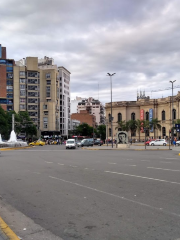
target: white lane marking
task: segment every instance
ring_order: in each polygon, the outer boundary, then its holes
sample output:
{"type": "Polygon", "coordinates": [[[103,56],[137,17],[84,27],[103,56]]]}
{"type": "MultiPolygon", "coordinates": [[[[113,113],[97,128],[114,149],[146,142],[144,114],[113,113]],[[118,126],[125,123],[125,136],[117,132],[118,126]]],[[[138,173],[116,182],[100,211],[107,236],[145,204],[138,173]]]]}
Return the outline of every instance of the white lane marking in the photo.
{"type": "Polygon", "coordinates": [[[69,166],[74,168],[78,166],[69,165],[69,166]]]}
{"type": "Polygon", "coordinates": [[[164,158],[167,159],[178,159],[176,158],[164,158]]]}
{"type": "Polygon", "coordinates": [[[50,163],[54,163],[52,162],[44,161],[49,164],[50,163]]]}
{"type": "Polygon", "coordinates": [[[169,171],[175,171],[180,172],[180,170],[167,169],[159,168],[151,167],[147,167],[147,168],[160,170],[169,171]]]}
{"type": "Polygon", "coordinates": [[[118,163],[114,163],[108,162],[108,164],[116,164],[118,163]]]}
{"type": "Polygon", "coordinates": [[[150,160],[140,160],[146,162],[150,162],[150,160]]]}
{"type": "Polygon", "coordinates": [[[35,174],[40,174],[42,173],[36,172],[32,172],[35,174]]]}
{"type": "Polygon", "coordinates": [[[173,163],[171,162],[159,161],[162,163],[173,163]]]}
{"type": "Polygon", "coordinates": [[[118,195],[107,192],[100,190],[99,190],[95,188],[89,187],[85,185],[80,184],[73,182],[58,178],[57,177],[49,176],[49,178],[55,179],[63,182],[78,186],[84,188],[94,191],[105,194],[111,196],[127,201],[132,203],[137,204],[142,206],[147,207],[151,209],[156,210],[163,212],[167,214],[173,215],[177,217],[180,217],[180,214],[175,214],[177,213],[167,211],[161,208],[155,207],[141,202],[129,199],[118,195]]]}
{"type": "Polygon", "coordinates": [[[128,160],[134,160],[132,159],[125,159],[128,160]]]}
{"type": "Polygon", "coordinates": [[[151,180],[157,181],[170,183],[175,184],[176,184],[180,185],[180,183],[178,182],[173,182],[165,180],[152,178],[145,177],[141,176],[128,174],[116,172],[108,171],[104,171],[107,173],[119,174],[120,175],[129,176],[133,177],[146,179],[151,180]]]}
{"type": "Polygon", "coordinates": [[[58,163],[60,165],[64,166],[64,164],[58,163]]]}
{"type": "Polygon", "coordinates": [[[86,170],[89,168],[84,168],[86,170]]]}
{"type": "Polygon", "coordinates": [[[125,165],[127,166],[131,166],[136,167],[136,165],[125,165]]]}

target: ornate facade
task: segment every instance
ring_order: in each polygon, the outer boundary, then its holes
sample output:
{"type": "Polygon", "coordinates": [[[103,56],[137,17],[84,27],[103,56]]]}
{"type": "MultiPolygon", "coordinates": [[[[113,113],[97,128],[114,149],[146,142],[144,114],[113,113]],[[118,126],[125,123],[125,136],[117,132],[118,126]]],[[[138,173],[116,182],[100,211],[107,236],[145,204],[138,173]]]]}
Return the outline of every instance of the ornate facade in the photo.
{"type": "MultiPolygon", "coordinates": [[[[149,97],[143,98],[138,97],[136,101],[125,101],[113,102],[112,105],[113,127],[113,139],[118,131],[118,122],[122,120],[122,121],[137,120],[137,119],[144,120],[149,120],[153,118],[157,118],[160,122],[161,126],[161,130],[155,130],[155,138],[161,138],[168,137],[170,131],[172,127],[172,116],[175,121],[180,118],[180,92],[175,96],[173,96],[173,110],[172,107],[172,97],[161,98],[157,99],[150,99],[149,97]]],[[[106,103],[105,107],[106,113],[106,119],[109,119],[111,111],[111,103],[106,103]]],[[[112,139],[111,138],[111,124],[107,120],[106,122],[108,130],[107,135],[108,133],[108,138],[112,139]]],[[[154,138],[154,130],[149,132],[149,137],[154,138]]],[[[145,139],[145,133],[141,131],[140,136],[141,139],[145,139]]],[[[132,138],[138,138],[139,134],[137,131],[132,138]]],[[[131,133],[129,131],[129,137],[131,137],[131,133]]]]}

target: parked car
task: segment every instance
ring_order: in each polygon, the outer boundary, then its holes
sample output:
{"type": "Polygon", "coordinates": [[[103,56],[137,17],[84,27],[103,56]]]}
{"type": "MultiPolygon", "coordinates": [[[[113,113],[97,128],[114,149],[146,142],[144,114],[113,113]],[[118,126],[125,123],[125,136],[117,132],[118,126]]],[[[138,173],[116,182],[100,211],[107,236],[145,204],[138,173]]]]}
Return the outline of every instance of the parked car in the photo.
{"type": "Polygon", "coordinates": [[[45,145],[45,142],[41,141],[42,140],[39,140],[29,143],[30,146],[41,146],[45,145]]]}
{"type": "Polygon", "coordinates": [[[178,140],[177,142],[176,140],[176,145],[179,146],[180,146],[180,140],[178,140]]]}
{"type": "Polygon", "coordinates": [[[66,149],[67,149],[70,148],[68,149],[72,148],[76,149],[76,143],[75,139],[68,139],[66,142],[66,149]]]}
{"type": "Polygon", "coordinates": [[[149,143],[156,140],[153,139],[151,139],[147,141],[144,143],[148,146],[151,144],[149,143]]]}
{"type": "Polygon", "coordinates": [[[95,140],[94,143],[94,145],[98,145],[99,146],[103,145],[103,142],[100,140],[95,140]]]}
{"type": "Polygon", "coordinates": [[[155,141],[151,141],[149,145],[152,146],[166,146],[167,145],[167,141],[164,139],[156,139],[155,141]]]}
{"type": "Polygon", "coordinates": [[[76,141],[77,147],[80,147],[81,145],[81,143],[83,140],[79,141],[76,141]]]}
{"type": "Polygon", "coordinates": [[[88,146],[93,146],[93,140],[89,139],[83,139],[81,142],[81,147],[88,146]]]}

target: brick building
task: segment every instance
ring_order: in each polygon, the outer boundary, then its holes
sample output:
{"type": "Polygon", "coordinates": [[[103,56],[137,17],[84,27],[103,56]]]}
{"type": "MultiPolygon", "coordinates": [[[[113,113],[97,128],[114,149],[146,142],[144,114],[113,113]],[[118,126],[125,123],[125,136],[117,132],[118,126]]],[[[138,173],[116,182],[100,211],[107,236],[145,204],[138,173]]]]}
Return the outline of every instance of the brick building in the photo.
{"type": "Polygon", "coordinates": [[[71,119],[79,120],[80,122],[80,124],[85,123],[86,123],[91,126],[94,127],[95,127],[96,121],[96,116],[88,113],[86,110],[81,110],[80,113],[75,113],[71,114],[71,119]]]}
{"type": "Polygon", "coordinates": [[[7,59],[6,56],[6,47],[2,47],[0,43],[0,104],[2,108],[6,111],[14,110],[13,109],[13,88],[14,84],[13,79],[13,72],[14,60],[12,59],[7,59]]]}

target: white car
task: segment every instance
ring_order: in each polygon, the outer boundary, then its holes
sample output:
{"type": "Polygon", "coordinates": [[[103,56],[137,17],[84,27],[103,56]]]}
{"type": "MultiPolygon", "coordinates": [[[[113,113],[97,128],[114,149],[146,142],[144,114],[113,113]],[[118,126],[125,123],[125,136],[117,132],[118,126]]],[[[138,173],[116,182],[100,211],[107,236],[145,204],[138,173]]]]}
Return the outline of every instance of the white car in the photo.
{"type": "Polygon", "coordinates": [[[148,144],[151,146],[166,146],[167,145],[167,141],[164,139],[157,139],[154,141],[152,141],[148,144]]]}
{"type": "Polygon", "coordinates": [[[75,139],[68,139],[66,142],[66,149],[69,149],[67,148],[72,149],[72,148],[76,149],[76,143],[75,139]]]}
{"type": "Polygon", "coordinates": [[[180,141],[176,141],[176,145],[179,146],[180,146],[180,141]]]}

